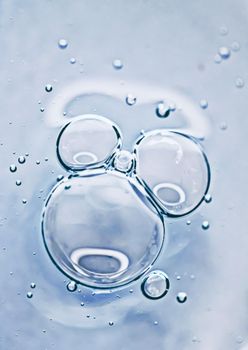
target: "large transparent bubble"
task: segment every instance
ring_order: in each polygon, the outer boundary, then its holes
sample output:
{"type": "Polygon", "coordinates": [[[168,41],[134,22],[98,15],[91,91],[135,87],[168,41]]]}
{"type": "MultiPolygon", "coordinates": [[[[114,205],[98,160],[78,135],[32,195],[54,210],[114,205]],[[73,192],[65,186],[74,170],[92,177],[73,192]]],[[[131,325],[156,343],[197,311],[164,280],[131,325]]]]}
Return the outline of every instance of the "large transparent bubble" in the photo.
{"type": "Polygon", "coordinates": [[[92,170],[84,172],[84,176],[71,177],[63,181],[56,186],[49,197],[44,210],[42,227],[45,244],[50,256],[58,267],[71,278],[88,286],[100,288],[111,288],[126,284],[140,276],[153,264],[161,249],[164,239],[164,225],[163,220],[156,208],[151,202],[145,191],[135,179],[115,171],[107,171],[92,170]]]}
{"type": "Polygon", "coordinates": [[[135,148],[137,167],[136,172],[141,180],[147,187],[148,191],[155,199],[166,214],[176,216],[180,216],[189,213],[199,205],[203,199],[209,187],[210,173],[207,159],[200,146],[195,140],[186,135],[175,132],[163,130],[156,130],[142,136],[137,142],[135,148]]]}

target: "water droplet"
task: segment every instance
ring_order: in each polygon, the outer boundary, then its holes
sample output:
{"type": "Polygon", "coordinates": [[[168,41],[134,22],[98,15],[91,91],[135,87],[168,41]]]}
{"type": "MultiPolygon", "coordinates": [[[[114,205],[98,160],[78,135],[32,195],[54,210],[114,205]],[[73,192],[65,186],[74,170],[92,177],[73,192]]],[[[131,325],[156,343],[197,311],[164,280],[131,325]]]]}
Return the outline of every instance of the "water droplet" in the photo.
{"type": "Polygon", "coordinates": [[[13,165],[10,165],[9,169],[11,170],[9,171],[13,173],[17,171],[17,168],[15,164],[11,164],[13,165]]]}
{"type": "Polygon", "coordinates": [[[210,203],[212,200],[212,196],[210,194],[206,194],[204,198],[204,199],[206,203],[210,203]]]}
{"type": "Polygon", "coordinates": [[[207,159],[200,146],[197,142],[186,135],[163,130],[156,130],[146,134],[138,139],[134,152],[137,160],[136,172],[149,189],[158,204],[166,214],[177,216],[183,215],[190,212],[200,204],[208,188],[210,179],[209,165],[207,159]]]}
{"type": "Polygon", "coordinates": [[[220,29],[220,33],[223,37],[224,36],[228,34],[228,28],[226,26],[222,26],[220,29]]]}
{"type": "Polygon", "coordinates": [[[111,121],[105,118],[95,115],[85,115],[68,124],[64,127],[59,135],[57,143],[57,152],[59,160],[66,169],[70,169],[75,171],[90,168],[97,168],[108,162],[112,156],[121,146],[121,134],[118,127],[111,121]]]}
{"type": "Polygon", "coordinates": [[[30,285],[30,286],[33,290],[36,286],[36,285],[33,281],[30,285]]]}
{"type": "Polygon", "coordinates": [[[70,62],[71,64],[75,64],[76,62],[76,60],[73,56],[71,59],[70,57],[70,62]]]}
{"type": "Polygon", "coordinates": [[[22,203],[25,204],[27,203],[27,200],[26,199],[22,199],[22,203]]]}
{"type": "Polygon", "coordinates": [[[21,156],[18,158],[18,162],[21,164],[24,164],[26,160],[27,159],[23,156],[21,156]]]}
{"type": "Polygon", "coordinates": [[[235,83],[236,87],[239,88],[243,88],[245,84],[244,80],[240,77],[237,77],[235,83]]]}
{"type": "Polygon", "coordinates": [[[67,290],[71,292],[75,292],[77,289],[77,285],[75,281],[70,281],[67,285],[67,290]]]}
{"type": "Polygon", "coordinates": [[[160,118],[164,118],[168,117],[171,111],[170,106],[165,102],[159,102],[157,106],[156,107],[156,115],[160,118]]]}
{"type": "Polygon", "coordinates": [[[114,322],[110,321],[109,324],[109,326],[113,326],[114,324],[114,322]]]}
{"type": "Polygon", "coordinates": [[[147,277],[143,280],[141,287],[143,293],[147,298],[154,299],[159,299],[163,297],[168,293],[170,285],[168,276],[164,273],[164,272],[156,270],[158,271],[153,271],[149,273],[147,277]]]}
{"type": "Polygon", "coordinates": [[[132,166],[133,162],[133,156],[130,152],[125,150],[122,150],[118,152],[115,157],[114,162],[115,169],[122,172],[126,172],[130,170],[132,166]]]}
{"type": "Polygon", "coordinates": [[[209,227],[210,226],[208,220],[207,222],[206,220],[202,222],[202,228],[205,230],[207,230],[209,227]]]}
{"type": "Polygon", "coordinates": [[[122,69],[123,68],[123,64],[121,60],[119,59],[115,59],[112,64],[113,64],[113,67],[118,70],[122,69]]]}
{"type": "Polygon", "coordinates": [[[68,41],[65,39],[61,39],[58,41],[58,45],[60,49],[64,49],[67,48],[68,44],[68,41]]]}
{"type": "Polygon", "coordinates": [[[200,105],[202,109],[206,109],[208,106],[208,101],[206,99],[202,99],[200,102],[200,105]]]}
{"type": "Polygon", "coordinates": [[[131,106],[135,104],[137,100],[137,98],[133,95],[132,94],[128,94],[126,98],[126,103],[131,106]]]}
{"type": "Polygon", "coordinates": [[[33,293],[32,292],[28,292],[27,294],[27,298],[31,299],[33,297],[33,293]]]}
{"type": "Polygon", "coordinates": [[[179,292],[177,295],[177,301],[180,303],[185,303],[187,299],[187,294],[184,292],[179,292]]]}
{"type": "Polygon", "coordinates": [[[240,50],[240,43],[238,41],[234,41],[231,46],[232,51],[237,52],[240,50]]]}
{"type": "Polygon", "coordinates": [[[16,180],[16,185],[19,186],[22,184],[21,180],[16,180]]]}
{"type": "Polygon", "coordinates": [[[222,59],[228,59],[230,57],[231,53],[230,49],[228,47],[222,46],[224,47],[220,47],[219,50],[219,55],[220,55],[222,59]]]}
{"type": "Polygon", "coordinates": [[[51,92],[53,89],[52,85],[51,84],[47,84],[45,87],[45,91],[47,92],[51,92]]]}

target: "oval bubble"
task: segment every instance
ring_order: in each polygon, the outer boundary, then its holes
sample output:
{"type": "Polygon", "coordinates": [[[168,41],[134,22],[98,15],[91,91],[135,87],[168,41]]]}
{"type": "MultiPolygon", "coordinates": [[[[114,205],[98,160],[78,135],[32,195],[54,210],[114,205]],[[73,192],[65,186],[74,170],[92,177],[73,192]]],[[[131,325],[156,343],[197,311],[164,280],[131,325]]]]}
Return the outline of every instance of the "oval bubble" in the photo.
{"type": "Polygon", "coordinates": [[[134,152],[136,156],[136,173],[140,179],[147,187],[148,192],[152,195],[165,214],[173,216],[179,216],[187,214],[197,207],[202,201],[209,187],[210,177],[210,170],[208,161],[199,144],[192,138],[186,135],[172,131],[160,130],[156,130],[142,136],[136,143],[134,152]]]}
{"type": "Polygon", "coordinates": [[[165,229],[163,219],[143,188],[135,178],[127,177],[122,173],[115,171],[106,171],[92,170],[85,172],[85,176],[76,176],[62,181],[54,188],[49,196],[44,209],[42,227],[44,241],[48,252],[57,267],[73,280],[88,286],[98,288],[114,288],[128,283],[139,277],[153,264],[160,252],[164,241],[164,233],[165,229]]]}
{"type": "Polygon", "coordinates": [[[71,122],[66,125],[61,131],[58,137],[57,144],[57,155],[62,165],[67,169],[74,171],[78,171],[86,169],[99,167],[105,164],[112,157],[116,150],[120,149],[122,142],[121,133],[117,125],[108,119],[97,115],[92,115],[90,114],[77,117],[71,122]]]}

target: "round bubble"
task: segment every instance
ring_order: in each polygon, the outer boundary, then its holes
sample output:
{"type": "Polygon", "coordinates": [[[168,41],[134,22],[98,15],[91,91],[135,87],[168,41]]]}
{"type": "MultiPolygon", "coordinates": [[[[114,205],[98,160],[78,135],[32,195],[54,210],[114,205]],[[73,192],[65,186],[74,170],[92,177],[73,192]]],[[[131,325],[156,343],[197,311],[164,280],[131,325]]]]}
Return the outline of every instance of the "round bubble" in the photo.
{"type": "Polygon", "coordinates": [[[151,299],[159,299],[163,297],[168,293],[170,285],[168,276],[163,272],[158,270],[157,271],[153,271],[149,273],[149,274],[144,280],[141,287],[142,289],[143,294],[147,297],[151,299]]]}
{"type": "Polygon", "coordinates": [[[121,146],[121,134],[119,129],[113,122],[106,118],[96,115],[84,115],[76,118],[65,126],[60,133],[57,142],[57,155],[62,165],[67,169],[74,171],[83,170],[89,168],[95,168],[101,166],[109,160],[112,156],[121,146]]]}
{"type": "Polygon", "coordinates": [[[145,184],[149,193],[154,197],[158,204],[167,215],[178,216],[184,215],[190,212],[200,204],[208,190],[210,178],[210,173],[207,159],[200,146],[195,140],[185,135],[176,132],[161,130],[156,130],[142,136],[136,143],[135,150],[137,165],[136,172],[141,181],[145,184]]]}
{"type": "Polygon", "coordinates": [[[112,288],[126,284],[142,275],[155,261],[162,247],[164,239],[164,226],[163,219],[148,197],[146,192],[135,179],[116,171],[107,171],[91,170],[84,172],[84,176],[75,176],[68,179],[63,179],[51,192],[44,209],[42,227],[44,241],[48,252],[55,264],[70,278],[85,285],[97,288],[112,288]]]}

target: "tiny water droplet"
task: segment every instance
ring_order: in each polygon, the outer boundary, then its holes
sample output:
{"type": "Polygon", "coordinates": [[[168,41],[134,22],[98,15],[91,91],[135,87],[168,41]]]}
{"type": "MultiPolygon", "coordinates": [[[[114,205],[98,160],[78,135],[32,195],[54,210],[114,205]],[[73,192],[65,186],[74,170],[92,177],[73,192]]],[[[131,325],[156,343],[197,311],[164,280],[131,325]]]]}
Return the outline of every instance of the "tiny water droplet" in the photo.
{"type": "Polygon", "coordinates": [[[121,60],[119,59],[115,59],[112,64],[115,69],[118,70],[122,69],[123,68],[123,64],[121,60]]]}
{"type": "Polygon", "coordinates": [[[236,343],[238,344],[242,344],[244,340],[243,337],[239,336],[236,338],[236,343]]]}
{"type": "Polygon", "coordinates": [[[10,165],[9,169],[11,170],[9,171],[13,173],[16,172],[17,168],[15,164],[11,164],[13,165],[10,165]]]}
{"type": "Polygon", "coordinates": [[[18,158],[18,162],[21,164],[24,164],[26,160],[27,159],[23,156],[21,156],[18,158]]]}
{"type": "Polygon", "coordinates": [[[184,292],[180,292],[177,294],[177,298],[176,298],[179,303],[185,303],[187,299],[187,294],[184,292]]]}
{"type": "Polygon", "coordinates": [[[45,87],[45,91],[47,92],[51,92],[53,89],[52,85],[51,84],[47,84],[45,87]]]}
{"type": "Polygon", "coordinates": [[[147,277],[143,280],[141,287],[143,294],[148,298],[153,299],[157,299],[161,298],[167,294],[169,290],[170,285],[168,276],[164,273],[164,272],[156,270],[158,271],[153,271],[149,273],[147,277]]]}
{"type": "Polygon", "coordinates": [[[70,62],[71,64],[75,64],[76,62],[76,60],[73,56],[71,59],[70,57],[70,62]]]}
{"type": "Polygon", "coordinates": [[[208,221],[206,220],[205,219],[202,223],[202,228],[205,230],[207,230],[209,227],[210,226],[208,221]]]}
{"type": "Polygon", "coordinates": [[[167,118],[169,115],[171,111],[170,107],[167,103],[163,102],[159,102],[156,107],[156,115],[160,118],[167,118]]]}
{"type": "Polygon", "coordinates": [[[244,80],[240,77],[237,77],[235,83],[236,87],[239,88],[243,88],[245,84],[244,80]]]}
{"type": "Polygon", "coordinates": [[[68,41],[65,39],[61,39],[58,41],[58,45],[60,49],[64,49],[67,48],[68,44],[68,41]]]}
{"type": "Polygon", "coordinates": [[[210,194],[206,194],[204,197],[204,199],[206,203],[210,203],[212,200],[212,196],[210,194]]]}
{"type": "Polygon", "coordinates": [[[68,184],[66,185],[65,185],[64,189],[67,190],[69,190],[71,187],[72,186],[68,184]]]}
{"type": "Polygon", "coordinates": [[[77,289],[77,285],[75,281],[70,281],[67,285],[67,290],[71,292],[75,292],[77,289]]]}
{"type": "Polygon", "coordinates": [[[222,46],[224,47],[220,47],[218,52],[222,59],[228,59],[230,57],[231,53],[230,49],[228,47],[222,46]]]}
{"type": "Polygon", "coordinates": [[[202,99],[200,102],[200,106],[202,109],[206,109],[208,106],[208,101],[206,99],[202,99]]]}
{"type": "Polygon", "coordinates": [[[132,94],[128,94],[126,98],[126,103],[131,106],[135,104],[137,100],[137,98],[133,95],[132,94]]]}
{"type": "Polygon", "coordinates": [[[33,293],[32,292],[28,292],[27,294],[27,298],[31,299],[33,297],[33,293]]]}

